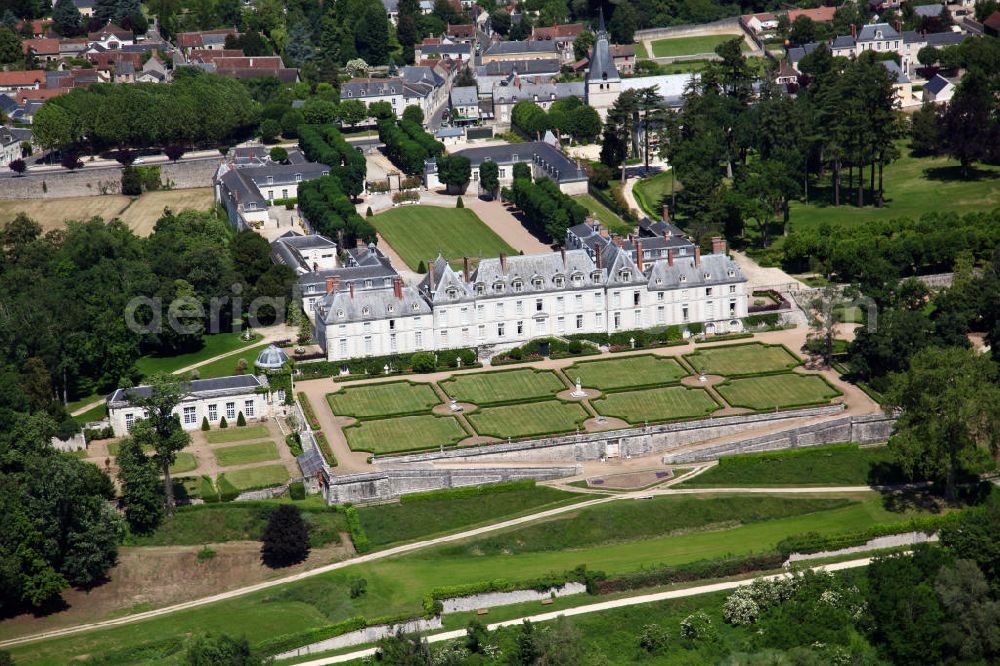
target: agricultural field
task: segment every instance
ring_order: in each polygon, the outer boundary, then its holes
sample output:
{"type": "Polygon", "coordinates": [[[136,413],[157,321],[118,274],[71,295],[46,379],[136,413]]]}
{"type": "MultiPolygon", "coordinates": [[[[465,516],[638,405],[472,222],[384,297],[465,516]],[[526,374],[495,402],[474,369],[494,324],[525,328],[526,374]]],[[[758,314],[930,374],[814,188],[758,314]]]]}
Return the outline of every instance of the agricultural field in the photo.
{"type": "Polygon", "coordinates": [[[716,47],[728,41],[735,39],[741,39],[741,50],[746,51],[750,50],[740,34],[726,34],[724,35],[713,35],[671,38],[657,40],[652,42],[653,58],[660,58],[707,54],[714,53],[716,47]]]}
{"type": "Polygon", "coordinates": [[[439,386],[451,397],[461,402],[467,402],[482,406],[551,397],[555,393],[567,387],[552,371],[539,371],[529,368],[515,370],[479,373],[455,376],[440,382],[439,386]]]}
{"type": "Polygon", "coordinates": [[[435,405],[440,404],[441,400],[429,384],[419,384],[403,381],[353,386],[327,396],[332,412],[338,416],[349,416],[357,418],[382,418],[395,415],[410,414],[430,409],[435,405]]]}
{"type": "Polygon", "coordinates": [[[201,211],[206,211],[212,208],[214,200],[212,187],[183,189],[147,192],[131,203],[119,216],[137,235],[144,236],[151,234],[156,222],[163,214],[165,208],[169,208],[172,212],[177,213],[190,209],[201,211]]]}
{"type": "Polygon", "coordinates": [[[219,465],[224,467],[278,460],[280,457],[274,442],[269,441],[255,443],[220,447],[213,449],[214,456],[219,465]]]}
{"type": "Polygon", "coordinates": [[[601,415],[620,418],[634,425],[646,422],[659,422],[704,417],[709,415],[721,407],[705,389],[676,386],[669,386],[636,391],[616,392],[605,395],[593,401],[594,407],[601,415]]]}
{"type": "Polygon", "coordinates": [[[742,407],[757,410],[777,409],[825,403],[832,399],[841,395],[840,391],[832,386],[821,375],[802,375],[794,373],[780,374],[740,378],[729,380],[717,386],[718,393],[733,407],[742,407]]]}
{"type": "Polygon", "coordinates": [[[589,415],[579,403],[570,403],[553,400],[483,408],[467,415],[468,420],[480,435],[499,437],[524,437],[571,432],[583,424],[589,415]]]}
{"type": "Polygon", "coordinates": [[[517,254],[514,250],[491,229],[470,209],[445,208],[420,205],[416,206],[405,206],[389,210],[370,219],[377,231],[412,270],[416,270],[421,261],[426,262],[434,259],[440,254],[450,261],[460,260],[464,257],[492,257],[501,254],[517,254]]]}
{"type": "Polygon", "coordinates": [[[366,420],[342,429],[352,450],[381,454],[454,445],[469,436],[456,418],[449,416],[437,416],[428,414],[422,415],[397,417],[388,419],[366,420]]]}
{"type": "Polygon", "coordinates": [[[623,357],[577,363],[564,369],[566,376],[574,383],[579,376],[583,387],[606,391],[632,387],[649,386],[674,383],[690,373],[672,358],[656,356],[649,354],[623,357]]]}
{"type": "Polygon", "coordinates": [[[685,361],[696,371],[714,375],[722,375],[727,377],[785,371],[800,365],[801,361],[784,347],[780,345],[768,345],[754,342],[746,344],[729,345],[711,348],[706,348],[684,355],[685,361]]]}

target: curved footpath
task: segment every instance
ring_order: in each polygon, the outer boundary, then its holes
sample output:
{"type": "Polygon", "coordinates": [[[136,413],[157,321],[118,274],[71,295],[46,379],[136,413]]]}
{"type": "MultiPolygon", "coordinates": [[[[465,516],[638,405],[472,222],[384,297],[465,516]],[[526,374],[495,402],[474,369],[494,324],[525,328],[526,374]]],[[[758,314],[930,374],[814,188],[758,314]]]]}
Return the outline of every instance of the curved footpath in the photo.
{"type": "MultiPolygon", "coordinates": [[[[609,502],[672,494],[719,493],[809,494],[877,491],[878,487],[861,486],[825,487],[732,488],[724,489],[692,489],[676,490],[666,487],[617,494],[567,505],[496,523],[435,538],[407,544],[360,556],[289,576],[264,582],[190,601],[132,615],[58,629],[10,639],[0,642],[0,649],[105,628],[133,623],[238,597],[247,594],[299,581],[354,565],[388,558],[480,535],[609,502]]],[[[675,482],[690,479],[693,473],[678,478],[675,482]]]]}

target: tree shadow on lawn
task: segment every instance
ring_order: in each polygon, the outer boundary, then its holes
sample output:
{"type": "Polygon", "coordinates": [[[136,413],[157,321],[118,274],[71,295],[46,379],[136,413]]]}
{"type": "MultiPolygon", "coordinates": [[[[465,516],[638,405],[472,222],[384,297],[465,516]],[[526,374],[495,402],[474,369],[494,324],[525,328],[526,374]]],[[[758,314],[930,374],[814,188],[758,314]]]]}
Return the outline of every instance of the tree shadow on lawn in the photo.
{"type": "Polygon", "coordinates": [[[993,491],[993,485],[970,472],[960,474],[958,481],[958,496],[954,502],[947,501],[944,497],[944,484],[937,481],[926,487],[898,487],[902,484],[917,482],[912,479],[908,479],[899,464],[891,462],[880,462],[872,465],[868,477],[869,484],[875,486],[897,486],[893,488],[885,487],[881,491],[884,509],[896,513],[913,510],[938,514],[947,506],[960,507],[980,505],[988,499],[993,491]]]}
{"type": "MultiPolygon", "coordinates": [[[[820,184],[810,183],[808,201],[799,201],[800,205],[809,206],[824,209],[828,208],[857,209],[857,188],[856,175],[854,185],[849,188],[846,176],[842,176],[840,191],[840,205],[835,207],[833,202],[834,196],[834,189],[832,184],[820,184]]],[[[864,186],[863,199],[865,208],[875,208],[876,192],[869,191],[869,181],[866,175],[864,186]]],[[[883,194],[882,209],[889,208],[894,199],[891,195],[891,191],[887,188],[883,194]]],[[[795,220],[796,211],[792,210],[791,219],[795,220]]]]}
{"type": "Polygon", "coordinates": [[[521,225],[524,230],[540,242],[551,247],[555,247],[552,239],[540,232],[533,229],[527,224],[526,219],[521,211],[511,204],[503,204],[505,210],[515,218],[521,225]]]}
{"type": "Polygon", "coordinates": [[[1000,172],[992,171],[978,168],[972,165],[964,175],[960,165],[949,165],[951,166],[934,167],[925,169],[923,173],[924,177],[928,180],[946,182],[977,182],[987,180],[995,180],[1000,178],[1000,172]]]}

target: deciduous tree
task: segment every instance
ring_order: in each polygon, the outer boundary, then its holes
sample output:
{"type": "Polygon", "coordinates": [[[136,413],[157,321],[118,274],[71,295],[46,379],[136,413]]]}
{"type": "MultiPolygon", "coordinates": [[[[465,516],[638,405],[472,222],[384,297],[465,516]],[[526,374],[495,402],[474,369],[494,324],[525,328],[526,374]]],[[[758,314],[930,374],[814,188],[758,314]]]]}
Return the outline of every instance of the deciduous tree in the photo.
{"type": "Polygon", "coordinates": [[[288,566],[303,561],[308,556],[310,547],[308,529],[296,505],[282,504],[272,513],[262,534],[261,560],[268,567],[275,568],[288,566]]]}

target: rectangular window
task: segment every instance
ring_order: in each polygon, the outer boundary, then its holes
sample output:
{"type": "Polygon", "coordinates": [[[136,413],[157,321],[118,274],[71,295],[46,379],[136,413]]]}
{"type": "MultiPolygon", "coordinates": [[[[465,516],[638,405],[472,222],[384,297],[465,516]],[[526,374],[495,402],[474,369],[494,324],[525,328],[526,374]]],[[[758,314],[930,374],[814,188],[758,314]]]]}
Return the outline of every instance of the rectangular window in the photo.
{"type": "Polygon", "coordinates": [[[616,291],[614,292],[613,293],[613,297],[612,301],[614,306],[616,307],[620,305],[620,292],[616,291]]]}
{"type": "Polygon", "coordinates": [[[464,307],[460,309],[461,315],[461,322],[465,324],[470,323],[470,316],[469,311],[467,307],[464,307]]]}
{"type": "Polygon", "coordinates": [[[394,352],[397,351],[397,337],[395,333],[390,333],[390,351],[394,352]]]}
{"type": "Polygon", "coordinates": [[[341,338],[339,341],[339,355],[342,357],[346,357],[348,352],[347,351],[347,339],[341,338]]]}
{"type": "Polygon", "coordinates": [[[505,333],[505,324],[502,322],[497,324],[497,336],[501,338],[504,337],[505,333]]]}
{"type": "Polygon", "coordinates": [[[583,311],[583,298],[582,294],[577,294],[575,297],[575,303],[577,311],[583,311]]]}
{"type": "Polygon", "coordinates": [[[707,287],[705,291],[705,295],[708,296],[712,296],[712,289],[711,287],[707,287]]]}
{"type": "Polygon", "coordinates": [[[576,316],[576,328],[578,329],[582,329],[583,327],[584,320],[584,316],[581,314],[577,315],[576,316]]]}
{"type": "Polygon", "coordinates": [[[634,310],[634,322],[635,328],[642,328],[642,321],[641,310],[634,310]]]}
{"type": "Polygon", "coordinates": [[[254,400],[250,400],[245,400],[244,405],[244,413],[245,417],[255,417],[255,405],[254,400]]]}
{"type": "Polygon", "coordinates": [[[595,322],[597,327],[600,328],[603,326],[603,313],[599,312],[595,314],[595,322]]]}
{"type": "Polygon", "coordinates": [[[500,319],[504,318],[505,314],[504,309],[504,305],[502,302],[496,304],[496,318],[500,319]]]}
{"type": "Polygon", "coordinates": [[[687,305],[686,304],[682,306],[682,321],[684,322],[688,322],[689,320],[689,309],[687,305]]]}
{"type": "Polygon", "coordinates": [[[389,320],[389,329],[390,331],[394,331],[396,327],[395,324],[396,324],[395,320],[389,320]]]}
{"type": "Polygon", "coordinates": [[[736,302],[734,301],[730,301],[729,306],[729,312],[730,316],[735,316],[736,314],[736,302]]]}
{"type": "Polygon", "coordinates": [[[557,298],[557,311],[560,312],[564,312],[565,310],[565,306],[564,297],[560,296],[558,297],[557,298]]]}
{"type": "Polygon", "coordinates": [[[636,290],[633,294],[633,305],[636,306],[640,305],[640,292],[636,290]]]}
{"type": "Polygon", "coordinates": [[[418,331],[415,334],[415,345],[417,349],[422,349],[423,345],[422,332],[418,331]]]}
{"type": "Polygon", "coordinates": [[[518,336],[523,335],[523,321],[517,321],[516,325],[516,329],[518,336]]]}
{"type": "Polygon", "coordinates": [[[236,418],[236,402],[226,402],[226,416],[227,420],[231,420],[236,418]]]}
{"type": "Polygon", "coordinates": [[[620,313],[615,311],[614,316],[614,328],[617,330],[621,328],[621,320],[620,313]]]}
{"type": "Polygon", "coordinates": [[[736,292],[736,285],[730,285],[729,288],[729,293],[731,294],[735,294],[736,292]]]}
{"type": "Polygon", "coordinates": [[[523,305],[523,301],[518,300],[515,304],[515,310],[517,314],[523,314],[524,309],[523,305]]]}
{"type": "Polygon", "coordinates": [[[561,333],[565,332],[565,318],[560,315],[557,319],[557,332],[561,333]]]}
{"type": "Polygon", "coordinates": [[[658,306],[657,311],[657,324],[661,324],[665,323],[665,306],[658,306]]]}
{"type": "Polygon", "coordinates": [[[485,325],[481,324],[478,327],[478,339],[482,342],[485,338],[485,325]]]}
{"type": "Polygon", "coordinates": [[[364,337],[364,351],[365,355],[371,355],[373,352],[373,340],[372,336],[368,335],[364,337]]]}
{"type": "Polygon", "coordinates": [[[541,299],[536,299],[536,312],[541,312],[543,309],[543,300],[541,299]]]}
{"type": "Polygon", "coordinates": [[[208,417],[209,421],[214,422],[218,420],[218,408],[216,404],[209,404],[208,407],[208,417]]]}
{"type": "Polygon", "coordinates": [[[127,431],[131,431],[134,425],[135,421],[135,416],[132,412],[125,415],[125,423],[127,431]]]}

